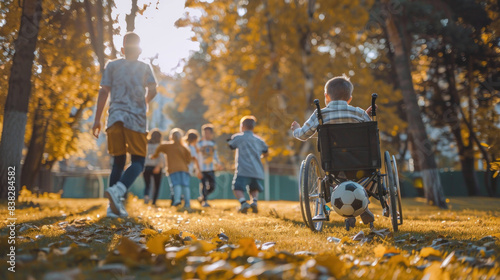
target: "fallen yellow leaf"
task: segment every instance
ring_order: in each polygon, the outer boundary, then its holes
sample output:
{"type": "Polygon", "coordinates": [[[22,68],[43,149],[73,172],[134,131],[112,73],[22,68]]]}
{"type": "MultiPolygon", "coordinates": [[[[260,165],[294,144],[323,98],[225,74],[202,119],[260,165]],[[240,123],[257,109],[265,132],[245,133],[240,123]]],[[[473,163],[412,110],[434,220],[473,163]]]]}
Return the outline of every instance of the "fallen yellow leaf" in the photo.
{"type": "Polygon", "coordinates": [[[156,234],[158,233],[157,231],[152,229],[147,228],[141,231],[141,235],[147,236],[156,234]]]}
{"type": "Polygon", "coordinates": [[[333,276],[337,279],[338,279],[344,276],[346,272],[346,267],[344,262],[340,260],[338,256],[331,254],[333,255],[327,254],[322,254],[315,257],[317,264],[327,268],[333,276]]]}
{"type": "Polygon", "coordinates": [[[438,262],[434,262],[424,270],[424,275],[421,279],[430,280],[448,280],[451,278],[450,277],[449,273],[440,268],[440,263],[438,262]]]}
{"type": "Polygon", "coordinates": [[[420,256],[425,258],[432,255],[433,256],[441,257],[441,252],[431,247],[424,247],[426,248],[422,248],[420,252],[420,256]]]}
{"type": "Polygon", "coordinates": [[[193,241],[197,240],[197,237],[194,235],[188,232],[182,232],[181,238],[182,237],[184,240],[186,237],[190,237],[193,241]]]}
{"type": "Polygon", "coordinates": [[[147,250],[150,252],[158,255],[166,253],[165,248],[165,244],[170,238],[171,237],[167,236],[163,235],[157,235],[149,239],[146,244],[147,250]]]}
{"type": "Polygon", "coordinates": [[[176,253],[175,259],[180,259],[184,257],[188,254],[189,254],[190,250],[190,247],[186,247],[188,248],[185,248],[181,250],[176,253]]]}
{"type": "Polygon", "coordinates": [[[399,255],[395,255],[390,258],[388,262],[388,264],[393,265],[397,265],[402,264],[409,268],[410,264],[410,263],[408,259],[404,256],[400,254],[399,255]]]}
{"type": "Polygon", "coordinates": [[[122,237],[121,241],[117,247],[117,249],[121,255],[137,261],[139,258],[141,249],[138,244],[137,244],[126,237],[122,237]]]}
{"type": "Polygon", "coordinates": [[[382,244],[380,244],[378,245],[374,248],[375,257],[379,258],[383,257],[386,251],[385,245],[384,247],[382,244]]]}

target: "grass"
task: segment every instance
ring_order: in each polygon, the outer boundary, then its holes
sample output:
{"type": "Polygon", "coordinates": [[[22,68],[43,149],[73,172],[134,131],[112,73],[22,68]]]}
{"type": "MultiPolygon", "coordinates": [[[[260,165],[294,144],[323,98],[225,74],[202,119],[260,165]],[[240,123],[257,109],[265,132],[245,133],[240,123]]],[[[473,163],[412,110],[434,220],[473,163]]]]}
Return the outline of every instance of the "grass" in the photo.
{"type": "MultiPolygon", "coordinates": [[[[442,210],[428,205],[420,198],[403,200],[404,222],[399,232],[385,238],[373,237],[369,227],[360,223],[348,233],[344,228],[343,218],[334,214],[321,233],[314,233],[304,226],[298,202],[276,201],[259,201],[259,214],[237,214],[239,203],[235,200],[221,200],[211,201],[212,208],[201,208],[195,200],[192,213],[169,206],[169,202],[160,200],[157,207],[148,206],[136,198],[129,198],[127,205],[130,217],[125,219],[105,218],[107,201],[103,199],[65,199],[31,198],[23,203],[18,203],[16,227],[16,273],[7,272],[6,254],[1,254],[5,260],[0,265],[0,279],[62,279],[130,279],[201,278],[214,279],[227,278],[242,279],[255,277],[276,279],[287,278],[317,278],[323,275],[332,275],[344,279],[420,279],[426,275],[443,279],[499,279],[500,268],[500,199],[482,198],[453,198],[449,200],[450,209],[442,210]],[[148,241],[172,229],[193,234],[194,238],[172,238],[166,241],[168,247],[192,248],[184,256],[152,255],[143,249],[148,241]],[[276,242],[270,250],[242,251],[245,258],[234,256],[235,247],[245,247],[244,238],[252,238],[257,246],[267,242],[276,242]],[[237,244],[218,251],[229,250],[229,255],[222,255],[209,250],[200,250],[191,239],[205,240],[217,244],[237,244]],[[360,231],[370,238],[359,242],[351,238],[360,231]],[[226,242],[213,241],[222,232],[230,239],[226,242]],[[330,237],[341,239],[340,243],[326,241],[330,237]],[[453,251],[451,262],[447,264],[445,260],[453,251]],[[143,232],[147,228],[154,230],[148,233],[143,232]],[[424,249],[432,246],[436,251],[424,249]],[[123,240],[124,235],[131,243],[123,240]]],[[[7,237],[9,233],[7,226],[8,211],[5,204],[0,207],[0,252],[8,252],[7,237]]],[[[375,215],[375,229],[390,229],[390,219],[381,216],[381,207],[374,201],[369,207],[375,215]]]]}

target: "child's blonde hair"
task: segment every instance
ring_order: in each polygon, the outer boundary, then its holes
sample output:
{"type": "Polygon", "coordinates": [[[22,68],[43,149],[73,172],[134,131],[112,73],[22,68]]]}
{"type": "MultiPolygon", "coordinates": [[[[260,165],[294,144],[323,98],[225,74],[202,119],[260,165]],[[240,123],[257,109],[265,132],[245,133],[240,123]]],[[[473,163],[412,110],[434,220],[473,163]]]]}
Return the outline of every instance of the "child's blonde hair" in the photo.
{"type": "Polygon", "coordinates": [[[169,136],[170,140],[174,142],[175,143],[181,143],[181,145],[183,141],[182,136],[183,138],[183,132],[182,130],[178,128],[175,128],[171,130],[169,136]]]}
{"type": "Polygon", "coordinates": [[[325,85],[325,92],[329,95],[332,100],[343,100],[348,101],[352,97],[353,87],[352,83],[350,81],[349,77],[344,74],[341,76],[335,77],[329,80],[325,85]]]}

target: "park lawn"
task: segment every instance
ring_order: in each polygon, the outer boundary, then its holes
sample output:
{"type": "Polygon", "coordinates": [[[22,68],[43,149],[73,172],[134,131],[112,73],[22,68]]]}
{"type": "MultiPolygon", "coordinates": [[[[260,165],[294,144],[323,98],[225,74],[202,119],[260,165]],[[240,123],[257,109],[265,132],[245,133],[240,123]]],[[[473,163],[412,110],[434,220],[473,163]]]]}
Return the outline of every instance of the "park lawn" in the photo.
{"type": "Polygon", "coordinates": [[[0,279],[155,279],[189,278],[212,279],[232,278],[237,279],[309,279],[334,277],[340,279],[422,279],[425,275],[431,279],[500,279],[500,199],[486,198],[453,198],[449,200],[450,209],[444,210],[429,206],[420,198],[403,200],[404,222],[398,233],[386,235],[390,225],[389,219],[381,216],[381,209],[375,200],[369,206],[376,216],[375,225],[377,232],[372,232],[367,225],[359,224],[348,232],[344,229],[342,217],[333,214],[322,233],[314,233],[303,225],[298,202],[278,201],[259,201],[259,214],[237,214],[238,201],[222,200],[211,201],[212,208],[202,208],[193,200],[193,213],[169,206],[169,201],[158,201],[158,207],[148,206],[135,197],[130,197],[126,205],[131,217],[124,219],[105,218],[107,203],[106,199],[69,199],[23,196],[16,209],[16,273],[9,272],[6,253],[9,249],[7,224],[8,212],[5,203],[0,208],[0,247],[3,260],[0,265],[0,279]],[[365,234],[357,242],[352,238],[361,231],[365,234]]]}

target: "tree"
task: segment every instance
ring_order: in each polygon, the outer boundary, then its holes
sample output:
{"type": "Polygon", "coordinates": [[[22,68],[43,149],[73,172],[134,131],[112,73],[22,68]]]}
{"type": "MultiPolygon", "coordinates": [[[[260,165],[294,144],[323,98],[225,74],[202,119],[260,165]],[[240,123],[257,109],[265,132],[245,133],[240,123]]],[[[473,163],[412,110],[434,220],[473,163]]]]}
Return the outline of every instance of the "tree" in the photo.
{"type": "Polygon", "coordinates": [[[404,11],[406,20],[404,24],[406,30],[412,34],[411,46],[413,58],[413,81],[420,95],[420,100],[425,100],[424,111],[429,117],[430,124],[434,127],[445,127],[447,132],[453,135],[463,176],[470,195],[479,195],[479,188],[475,171],[476,153],[477,149],[487,160],[489,155],[479,140],[479,135],[492,133],[489,131],[482,131],[475,125],[478,112],[475,97],[478,87],[489,74],[498,71],[498,65],[493,58],[499,55],[495,54],[497,47],[495,41],[499,39],[493,28],[494,19],[498,17],[498,7],[491,1],[488,7],[484,2],[458,1],[437,1],[430,3],[418,1],[411,1],[406,4],[404,11]]]}
{"type": "Polygon", "coordinates": [[[76,0],[71,3],[55,2],[49,3],[47,7],[49,12],[44,16],[44,26],[40,31],[41,38],[38,45],[38,56],[34,63],[40,70],[35,72],[34,79],[34,86],[35,92],[29,114],[33,119],[28,121],[27,128],[31,128],[26,134],[28,148],[23,166],[21,183],[31,189],[36,185],[35,181],[42,167],[50,172],[54,163],[70,156],[82,155],[83,150],[90,149],[93,143],[87,133],[82,133],[81,121],[88,118],[91,113],[90,107],[97,90],[95,82],[98,78],[98,70],[92,57],[93,53],[92,47],[86,42],[85,13],[84,5],[76,0]]]}
{"type": "MultiPolygon", "coordinates": [[[[401,29],[401,23],[395,14],[388,14],[385,19],[385,25],[388,39],[394,50],[394,59],[393,64],[397,72],[398,83],[401,89],[405,106],[407,120],[408,122],[408,131],[413,143],[411,151],[413,157],[416,161],[418,168],[422,175],[424,187],[425,196],[428,202],[445,209],[447,206],[441,184],[432,146],[428,138],[424,123],[423,123],[420,109],[417,102],[417,96],[415,92],[412,79],[408,40],[401,29]]],[[[383,1],[384,4],[388,4],[388,1],[383,1]]]]}
{"type": "Polygon", "coordinates": [[[193,76],[208,107],[205,117],[216,125],[221,133],[234,133],[238,131],[239,119],[246,114],[253,114],[258,118],[257,132],[268,142],[273,161],[290,163],[290,155],[297,159],[302,155],[313,150],[315,146],[291,140],[289,125],[294,119],[304,122],[313,110],[312,100],[316,98],[323,100],[324,84],[328,79],[345,73],[352,76],[355,88],[353,105],[369,107],[371,92],[378,91],[382,97],[379,104],[384,110],[386,118],[381,118],[380,127],[390,133],[395,129],[405,129],[397,118],[392,118],[396,110],[394,106],[386,107],[390,100],[398,99],[401,95],[388,84],[375,78],[366,59],[371,48],[368,44],[364,45],[366,38],[363,28],[369,18],[366,9],[371,5],[370,1],[362,5],[348,1],[257,1],[239,2],[220,0],[209,4],[201,1],[187,1],[187,7],[201,9],[203,14],[201,18],[191,18],[189,14],[176,23],[180,26],[190,26],[195,33],[194,40],[200,42],[206,64],[204,71],[186,72],[186,76],[193,76]],[[398,125],[390,124],[395,119],[398,125]]]}
{"type": "Polygon", "coordinates": [[[22,13],[21,21],[15,46],[15,52],[12,63],[11,71],[9,79],[9,86],[7,98],[4,109],[4,114],[2,134],[0,146],[0,182],[1,186],[0,190],[0,198],[7,198],[8,172],[9,167],[15,167],[16,171],[16,186],[18,185],[20,173],[20,165],[23,142],[19,140],[24,138],[25,127],[27,120],[27,116],[28,106],[31,94],[31,82],[32,70],[38,36],[39,24],[42,13],[42,0],[23,0],[22,13]]]}

